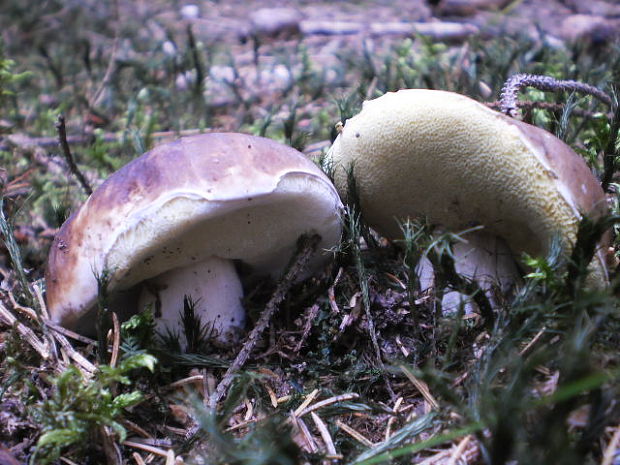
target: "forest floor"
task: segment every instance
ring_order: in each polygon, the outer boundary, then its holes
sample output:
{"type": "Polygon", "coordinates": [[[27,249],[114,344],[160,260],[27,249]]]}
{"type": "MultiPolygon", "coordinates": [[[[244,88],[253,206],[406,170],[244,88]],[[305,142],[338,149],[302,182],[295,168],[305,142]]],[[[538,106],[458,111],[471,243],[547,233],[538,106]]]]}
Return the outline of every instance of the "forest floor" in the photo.
{"type": "MultiPolygon", "coordinates": [[[[522,118],[557,135],[577,151],[604,184],[614,215],[618,215],[617,138],[620,125],[617,88],[620,77],[620,5],[610,0],[477,0],[324,2],[244,1],[67,1],[6,0],[0,12],[0,179],[2,186],[0,268],[0,464],[367,464],[379,463],[470,464],[620,464],[620,319],[616,296],[620,286],[614,269],[607,289],[574,289],[582,275],[566,273],[565,263],[574,263],[575,255],[522,258],[531,271],[516,296],[509,296],[490,318],[475,307],[444,314],[433,290],[416,288],[412,265],[420,254],[452,249],[454,237],[437,242],[423,222],[407,225],[403,239],[391,242],[368,231],[353,209],[346,213],[344,238],[331,265],[321,274],[294,286],[248,360],[232,377],[224,374],[242,346],[220,351],[206,339],[187,351],[153,331],[152,315],[147,312],[91,340],[47,322],[44,274],[49,248],[63,221],[88,198],[58,143],[58,116],[65,116],[68,144],[87,183],[97,188],[110,174],[159,143],[202,132],[235,131],[268,137],[296,148],[319,162],[337,133],[335,125],[357,113],[363,101],[403,88],[430,88],[460,92],[496,108],[502,86],[511,75],[525,73],[586,82],[610,96],[610,106],[578,93],[524,90],[522,118]],[[209,404],[222,380],[234,382],[214,409],[209,404]]],[[[258,320],[277,284],[266,279],[248,290],[248,332],[258,320]]]]}

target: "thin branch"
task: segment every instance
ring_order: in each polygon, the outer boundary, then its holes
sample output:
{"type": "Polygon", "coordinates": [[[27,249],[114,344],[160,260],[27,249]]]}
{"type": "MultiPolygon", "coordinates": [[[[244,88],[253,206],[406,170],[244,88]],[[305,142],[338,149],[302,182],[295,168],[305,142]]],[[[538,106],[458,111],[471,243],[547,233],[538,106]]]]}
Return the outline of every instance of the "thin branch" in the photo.
{"type": "Polygon", "coordinates": [[[517,106],[518,94],[520,90],[526,87],[533,87],[540,90],[553,92],[562,91],[574,91],[590,95],[607,105],[611,106],[612,102],[610,96],[596,87],[578,81],[570,80],[558,80],[550,76],[523,74],[515,74],[506,81],[502,90],[500,100],[500,111],[505,114],[514,117],[517,115],[517,106]]]}
{"type": "Polygon", "coordinates": [[[85,344],[94,345],[98,342],[87,337],[81,335],[67,329],[49,320],[45,320],[45,325],[54,331],[72,339],[76,340],[85,344]]]}
{"type": "Polygon", "coordinates": [[[50,356],[49,346],[37,336],[33,330],[17,320],[17,318],[6,308],[2,302],[0,302],[0,322],[15,329],[25,341],[27,341],[39,354],[46,361],[50,356]]]}
{"type": "Polygon", "coordinates": [[[267,304],[255,326],[246,340],[234,361],[228,369],[209,400],[210,407],[214,409],[217,403],[224,397],[236,374],[245,364],[273,317],[277,313],[280,305],[297,276],[304,267],[314,252],[320,240],[319,236],[316,235],[312,236],[304,236],[300,239],[297,253],[293,259],[286,273],[277,286],[271,298],[267,304]]]}
{"type": "MultiPolygon", "coordinates": [[[[552,112],[560,112],[564,110],[565,106],[564,104],[558,103],[535,101],[530,101],[526,100],[524,101],[516,101],[515,103],[518,108],[530,111],[533,109],[540,109],[552,112]]],[[[579,117],[592,119],[600,115],[600,112],[594,112],[577,108],[572,108],[571,114],[579,117]]],[[[502,102],[498,100],[493,102],[485,103],[486,106],[493,109],[501,111],[502,102]]],[[[612,118],[612,113],[606,113],[607,118],[612,118]]]]}
{"type": "Polygon", "coordinates": [[[93,374],[97,371],[97,367],[89,361],[80,353],[76,350],[74,348],[62,333],[54,333],[54,338],[60,345],[65,352],[67,356],[75,362],[75,365],[81,373],[84,378],[87,379],[91,378],[93,374]]]}
{"type": "Polygon", "coordinates": [[[71,171],[78,180],[86,194],[90,196],[93,191],[89,183],[77,166],[73,158],[67,139],[64,115],[59,115],[56,125],[58,133],[58,142],[71,171]]]}

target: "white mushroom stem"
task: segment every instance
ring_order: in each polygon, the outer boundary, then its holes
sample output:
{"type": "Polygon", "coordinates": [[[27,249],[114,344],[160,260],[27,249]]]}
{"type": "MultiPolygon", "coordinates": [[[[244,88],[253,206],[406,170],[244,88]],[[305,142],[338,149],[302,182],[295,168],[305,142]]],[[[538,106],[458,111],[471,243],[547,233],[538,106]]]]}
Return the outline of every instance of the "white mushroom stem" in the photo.
{"type": "MultiPolygon", "coordinates": [[[[521,275],[515,261],[513,254],[503,239],[482,231],[471,232],[464,236],[465,242],[457,242],[453,247],[453,252],[456,272],[465,278],[474,280],[485,294],[494,308],[497,308],[503,304],[496,297],[509,295],[516,285],[521,282],[521,275]]],[[[462,301],[466,306],[466,311],[471,311],[476,308],[470,296],[466,296],[458,291],[450,290],[444,293],[442,301],[442,309],[446,312],[456,311],[462,301]]],[[[419,277],[422,291],[431,288],[434,284],[434,273],[431,263],[426,257],[420,261],[416,271],[419,277]]]]}
{"type": "Polygon", "coordinates": [[[213,257],[207,260],[188,266],[170,270],[144,283],[139,302],[140,310],[150,305],[154,312],[158,333],[163,334],[170,332],[184,335],[182,320],[185,296],[189,296],[195,303],[195,314],[200,318],[201,324],[214,329],[215,342],[221,345],[230,345],[237,341],[244,325],[245,313],[242,303],[243,293],[242,286],[232,261],[213,257]]]}

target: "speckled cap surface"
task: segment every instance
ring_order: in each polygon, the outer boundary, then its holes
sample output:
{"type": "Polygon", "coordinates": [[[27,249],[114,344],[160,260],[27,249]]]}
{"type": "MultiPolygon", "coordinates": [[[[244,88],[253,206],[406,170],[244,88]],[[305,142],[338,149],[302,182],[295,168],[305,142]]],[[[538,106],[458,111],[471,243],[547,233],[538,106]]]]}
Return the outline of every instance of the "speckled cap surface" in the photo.
{"type": "MultiPolygon", "coordinates": [[[[401,232],[396,220],[425,215],[433,223],[457,232],[478,224],[505,239],[515,254],[545,255],[554,235],[559,236],[564,247],[571,248],[575,241],[578,224],[583,214],[595,219],[608,210],[604,193],[582,158],[561,141],[544,130],[509,118],[465,96],[450,92],[408,88],[364,103],[362,112],[347,121],[327,156],[334,172],[335,183],[341,195],[346,196],[348,171],[352,169],[363,213],[369,224],[388,237],[400,237],[401,232]]],[[[601,276],[606,276],[604,260],[599,255],[596,267],[601,276]]]]}

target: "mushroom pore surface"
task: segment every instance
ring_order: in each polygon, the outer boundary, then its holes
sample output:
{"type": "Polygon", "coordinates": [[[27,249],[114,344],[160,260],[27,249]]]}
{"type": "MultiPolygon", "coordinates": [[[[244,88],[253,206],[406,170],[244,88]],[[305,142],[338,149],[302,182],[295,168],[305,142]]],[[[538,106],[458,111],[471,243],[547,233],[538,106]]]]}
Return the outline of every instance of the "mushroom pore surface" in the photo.
{"type": "MultiPolygon", "coordinates": [[[[230,276],[228,289],[215,285],[224,300],[223,308],[206,310],[205,315],[230,315],[226,320],[242,326],[243,320],[238,302],[240,286],[234,272],[233,260],[241,260],[258,273],[278,275],[291,257],[299,236],[305,233],[318,233],[322,239],[318,250],[328,249],[337,244],[340,236],[340,202],[334,187],[320,169],[294,149],[267,139],[240,134],[221,134],[214,133],[184,138],[156,147],[112,175],[62,227],[52,244],[46,274],[48,305],[52,319],[68,327],[87,333],[93,330],[92,312],[97,300],[97,276],[106,271],[109,275],[109,291],[112,295],[134,290],[146,280],[148,288],[162,291],[169,288],[171,295],[180,295],[183,281],[187,279],[191,295],[202,280],[209,281],[209,269],[219,276],[230,276]]],[[[311,270],[320,267],[329,256],[325,253],[317,253],[310,264],[311,270]]],[[[178,312],[183,302],[180,296],[178,306],[168,311],[162,306],[162,312],[178,312]]],[[[205,293],[195,297],[211,308],[205,293]]],[[[207,316],[202,323],[215,324],[214,320],[207,316]]],[[[142,302],[148,301],[149,292],[144,290],[142,302]]]]}

